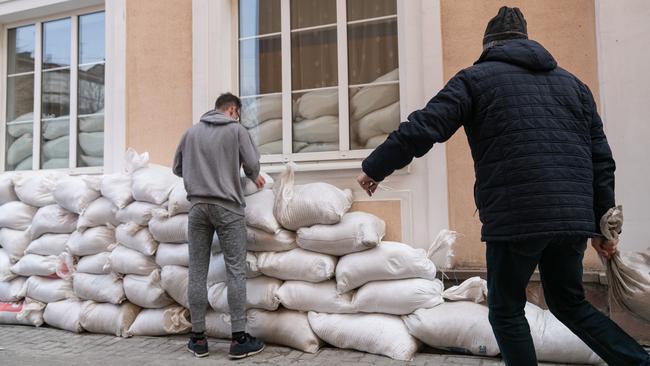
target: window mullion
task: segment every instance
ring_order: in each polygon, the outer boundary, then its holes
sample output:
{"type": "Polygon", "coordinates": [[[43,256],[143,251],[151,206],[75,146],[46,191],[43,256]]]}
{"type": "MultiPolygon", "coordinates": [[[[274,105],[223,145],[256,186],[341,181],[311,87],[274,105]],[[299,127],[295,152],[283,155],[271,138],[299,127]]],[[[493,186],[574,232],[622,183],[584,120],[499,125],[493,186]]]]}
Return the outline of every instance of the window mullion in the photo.
{"type": "Polygon", "coordinates": [[[69,124],[69,168],[77,168],[77,161],[78,117],[77,119],[78,111],[77,105],[78,103],[78,34],[79,30],[78,23],[79,17],[76,15],[71,17],[71,62],[70,75],[69,124]]]}
{"type": "Polygon", "coordinates": [[[34,119],[33,136],[33,154],[32,169],[36,170],[40,169],[41,141],[41,102],[42,80],[42,22],[37,22],[35,25],[35,63],[34,86],[34,100],[33,115],[34,119]]]}
{"type": "Polygon", "coordinates": [[[293,150],[292,143],[292,95],[291,90],[292,86],[291,63],[291,40],[290,7],[290,0],[281,0],[281,61],[282,69],[281,71],[282,85],[282,151],[284,160],[288,161],[293,150]]]}
{"type": "MultiPolygon", "coordinates": [[[[339,148],[341,152],[350,151],[349,125],[348,70],[348,63],[347,20],[347,13],[346,0],[337,0],[337,55],[338,59],[339,111],[339,148]]],[[[346,156],[343,152],[341,156],[346,156]]]]}
{"type": "Polygon", "coordinates": [[[0,115],[2,118],[1,129],[2,141],[0,141],[0,159],[1,157],[0,167],[2,172],[6,172],[6,161],[7,139],[7,95],[8,51],[8,28],[4,27],[2,29],[2,44],[0,44],[0,49],[4,50],[1,56],[2,61],[0,65],[2,69],[0,73],[2,80],[0,80],[2,84],[2,91],[0,94],[0,109],[1,107],[0,115]]]}

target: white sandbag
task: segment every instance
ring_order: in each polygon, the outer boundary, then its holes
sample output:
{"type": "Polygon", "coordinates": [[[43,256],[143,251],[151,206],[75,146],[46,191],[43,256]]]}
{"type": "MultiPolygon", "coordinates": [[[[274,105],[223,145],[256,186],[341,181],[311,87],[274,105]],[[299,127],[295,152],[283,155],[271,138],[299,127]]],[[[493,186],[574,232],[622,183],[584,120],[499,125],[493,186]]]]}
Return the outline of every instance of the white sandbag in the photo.
{"type": "Polygon", "coordinates": [[[459,233],[445,229],[440,231],[429,249],[429,257],[434,263],[438,270],[451,269],[455,267],[455,261],[453,247],[459,233]]]}
{"type": "Polygon", "coordinates": [[[420,342],[410,335],[403,321],[397,316],[381,314],[330,314],[309,312],[308,317],[311,327],[317,336],[324,341],[338,348],[351,349],[370,353],[383,355],[397,360],[408,361],[413,359],[420,346],[420,342]]]}
{"type": "Polygon", "coordinates": [[[127,336],[159,336],[175,334],[181,334],[189,332],[191,328],[191,324],[189,320],[189,310],[177,305],[172,305],[165,308],[159,309],[143,309],[138,315],[133,323],[129,328],[127,332],[127,336]]]}
{"type": "Polygon", "coordinates": [[[13,279],[8,281],[0,281],[0,302],[13,302],[22,300],[23,296],[21,296],[22,289],[27,279],[28,278],[22,277],[17,277],[13,279]]]}
{"type": "Polygon", "coordinates": [[[294,176],[295,164],[289,163],[280,178],[280,182],[274,186],[275,199],[274,212],[276,219],[284,228],[295,231],[302,227],[312,226],[318,224],[334,224],[339,222],[344,214],[348,211],[352,203],[352,194],[349,189],[341,190],[327,183],[313,183],[302,185],[294,185],[294,176]]]}
{"type": "Polygon", "coordinates": [[[3,204],[0,208],[0,227],[18,230],[26,230],[31,224],[38,209],[19,201],[14,201],[3,204]]]}
{"type": "Polygon", "coordinates": [[[296,107],[298,117],[308,119],[312,119],[327,115],[334,116],[338,115],[339,111],[338,102],[338,89],[330,89],[326,90],[319,90],[306,93],[297,100],[296,107]]]}
{"type": "Polygon", "coordinates": [[[6,124],[6,130],[9,135],[15,138],[19,137],[27,133],[33,133],[33,114],[34,113],[30,112],[19,116],[12,121],[7,122],[15,122],[22,121],[22,123],[10,124],[6,124]]]}
{"type": "Polygon", "coordinates": [[[137,251],[121,245],[118,245],[111,253],[109,257],[109,265],[112,271],[116,273],[127,274],[132,274],[144,276],[151,274],[154,270],[158,268],[152,256],[147,256],[137,251]]]}
{"type": "Polygon", "coordinates": [[[265,189],[252,195],[245,197],[246,206],[245,211],[246,221],[247,225],[274,234],[280,230],[280,225],[274,215],[274,205],[276,199],[273,190],[265,189]]]}
{"type": "Polygon", "coordinates": [[[186,243],[189,241],[188,232],[188,214],[181,214],[169,217],[167,211],[163,209],[153,211],[153,216],[149,224],[149,230],[156,241],[168,243],[186,243]]]}
{"type": "Polygon", "coordinates": [[[11,259],[8,253],[3,249],[5,248],[0,248],[0,282],[10,281],[17,277],[17,274],[12,271],[12,266],[11,259]]]}
{"type": "Polygon", "coordinates": [[[54,255],[46,256],[31,254],[27,254],[11,267],[11,270],[14,274],[27,277],[32,276],[51,276],[56,275],[58,267],[62,265],[60,257],[54,255]]]}
{"type": "Polygon", "coordinates": [[[110,268],[109,260],[111,252],[102,252],[97,254],[86,256],[80,258],[76,266],[76,273],[101,274],[107,274],[111,273],[110,268]]]}
{"type": "Polygon", "coordinates": [[[382,134],[369,138],[367,141],[364,147],[366,149],[374,149],[376,148],[384,142],[386,141],[386,140],[389,136],[389,134],[382,134]]]}
{"type": "Polygon", "coordinates": [[[311,251],[340,256],[369,249],[378,245],[384,236],[386,227],[384,221],[371,214],[363,212],[352,212],[344,215],[339,223],[332,225],[315,225],[311,227],[299,229],[297,233],[297,242],[300,247],[311,251]]]}
{"type": "Polygon", "coordinates": [[[327,115],[316,118],[304,120],[299,122],[294,122],[292,126],[293,130],[293,140],[311,143],[337,143],[339,138],[339,118],[335,115],[327,115]]]}
{"type": "Polygon", "coordinates": [[[113,247],[116,241],[115,233],[115,229],[105,226],[99,226],[97,227],[90,228],[83,232],[75,231],[70,237],[67,244],[67,248],[70,253],[76,256],[83,256],[92,255],[108,251],[113,247]]]}
{"type": "Polygon", "coordinates": [[[188,295],[188,268],[182,266],[170,265],[162,268],[160,275],[161,281],[161,286],[174,301],[186,308],[189,308],[188,295]]]}
{"type": "Polygon", "coordinates": [[[336,270],[337,289],[341,292],[346,292],[357,288],[367,282],[385,280],[393,280],[411,278],[421,278],[435,280],[436,270],[435,265],[428,257],[427,252],[422,249],[416,249],[406,244],[394,242],[382,242],[376,247],[365,251],[349,254],[340,258],[336,270]]]}
{"type": "Polygon", "coordinates": [[[283,143],[282,139],[277,141],[272,142],[262,145],[258,146],[258,150],[260,154],[264,155],[273,154],[281,154],[282,152],[283,147],[283,143]]]}
{"type": "Polygon", "coordinates": [[[1,228],[0,231],[0,244],[10,257],[12,261],[16,261],[23,256],[26,249],[29,245],[31,241],[31,235],[29,230],[24,230],[24,231],[5,228],[1,228]]]}
{"type": "Polygon", "coordinates": [[[453,286],[443,291],[443,298],[450,301],[471,301],[477,303],[483,303],[487,301],[487,282],[479,277],[478,276],[467,279],[459,285],[453,286]]]}
{"type": "Polygon", "coordinates": [[[249,134],[256,145],[261,145],[282,139],[282,119],[280,118],[265,121],[253,127],[248,129],[249,134]]]}
{"type": "Polygon", "coordinates": [[[115,227],[120,224],[116,217],[117,211],[117,207],[111,201],[104,197],[100,197],[89,204],[85,211],[79,217],[77,224],[77,230],[83,231],[91,227],[104,226],[111,226],[115,227]]]}
{"type": "Polygon", "coordinates": [[[26,325],[40,327],[43,323],[43,309],[45,308],[45,304],[31,299],[25,299],[24,301],[14,302],[0,302],[0,324],[26,325]]]}
{"type": "Polygon", "coordinates": [[[127,336],[127,331],[134,321],[140,312],[140,308],[138,306],[128,302],[125,302],[120,305],[116,305],[108,303],[97,303],[89,301],[84,303],[81,314],[80,319],[81,326],[89,332],[93,333],[114,335],[118,337],[123,337],[127,336]]]}
{"type": "Polygon", "coordinates": [[[104,161],[103,157],[96,157],[84,155],[80,155],[81,161],[84,165],[85,166],[93,167],[98,166],[103,166],[104,161]]]}
{"type": "Polygon", "coordinates": [[[311,282],[321,282],[329,279],[334,276],[337,261],[336,257],[330,255],[308,251],[300,248],[297,248],[292,250],[283,252],[266,252],[257,254],[257,265],[260,272],[268,276],[284,280],[299,280],[311,282]]]}
{"type": "Polygon", "coordinates": [[[398,101],[394,103],[370,113],[361,118],[356,125],[358,138],[360,143],[364,144],[373,137],[383,135],[389,134],[398,128],[400,123],[400,103],[398,101]]]}
{"type": "Polygon", "coordinates": [[[68,168],[69,164],[69,159],[67,158],[50,158],[52,159],[45,160],[42,165],[41,169],[59,169],[68,168]]]}
{"type": "Polygon", "coordinates": [[[44,234],[39,238],[31,242],[25,250],[25,254],[34,254],[47,256],[48,255],[52,255],[57,256],[66,251],[68,241],[71,235],[69,234],[44,234]]]}
{"type": "Polygon", "coordinates": [[[544,310],[531,303],[527,303],[525,309],[527,320],[529,324],[538,360],[545,362],[577,364],[602,364],[602,360],[581,340],[547,310],[544,310]]]}
{"type": "MultiPolygon", "coordinates": [[[[227,273],[223,254],[219,253],[211,256],[210,260],[208,276],[207,277],[207,282],[208,286],[221,282],[225,282],[227,279],[227,273]]],[[[247,253],[246,258],[246,278],[253,278],[261,275],[257,267],[257,259],[255,255],[251,253],[247,253]]]]}
{"type": "Polygon", "coordinates": [[[55,302],[74,297],[72,288],[72,284],[71,280],[50,278],[37,276],[30,276],[27,280],[23,289],[22,295],[45,303],[55,302]]]}
{"type": "Polygon", "coordinates": [[[140,226],[134,223],[129,223],[120,225],[115,230],[115,237],[118,243],[126,247],[137,251],[145,255],[150,256],[154,255],[159,244],[154,239],[148,228],[143,226],[140,226]]]}
{"type": "Polygon", "coordinates": [[[79,117],[79,130],[83,132],[99,132],[104,131],[104,120],[103,109],[96,113],[103,113],[100,115],[94,115],[79,117]]]}
{"type": "Polygon", "coordinates": [[[168,200],[167,209],[169,216],[174,216],[183,213],[188,213],[191,207],[191,203],[187,200],[187,193],[184,184],[183,180],[179,180],[174,187],[171,192],[168,200]]]}
{"type": "Polygon", "coordinates": [[[52,193],[58,180],[66,175],[56,172],[30,172],[14,176],[14,185],[16,193],[20,200],[26,204],[36,207],[42,207],[55,204],[56,202],[52,193]]]}
{"type": "Polygon", "coordinates": [[[17,171],[21,171],[32,170],[33,162],[33,157],[30,155],[18,164],[15,166],[14,170],[17,171]]]}
{"type": "MultiPolygon", "coordinates": [[[[282,283],[279,279],[262,276],[246,280],[246,289],[247,293],[246,304],[246,309],[257,308],[255,309],[276,310],[279,305],[279,301],[276,296],[276,292],[282,283]]],[[[226,283],[222,282],[211,286],[208,291],[208,299],[211,307],[217,312],[230,313],[227,297],[227,287],[226,283]]]]}
{"type": "Polygon", "coordinates": [[[78,138],[79,144],[81,148],[82,153],[85,155],[98,157],[103,156],[104,148],[104,132],[80,132],[78,138]]]}
{"type": "Polygon", "coordinates": [[[71,233],[76,230],[78,215],[63,208],[56,204],[53,204],[39,209],[33,219],[32,224],[30,229],[32,240],[39,238],[42,235],[48,233],[71,233]]]}
{"type": "Polygon", "coordinates": [[[124,291],[128,300],[133,303],[144,308],[156,309],[165,307],[174,303],[174,300],[167,295],[161,285],[160,270],[155,270],[149,276],[133,275],[126,275],[123,280],[124,291]]]}
{"type": "MultiPolygon", "coordinates": [[[[264,189],[272,189],[274,182],[273,178],[269,175],[263,172],[258,173],[265,179],[265,184],[262,189],[258,189],[254,181],[247,177],[245,175],[242,168],[241,173],[241,183],[243,191],[245,196],[248,196],[258,192],[264,189]]],[[[174,215],[171,213],[170,211],[170,215],[174,215]]],[[[171,195],[170,200],[171,202],[171,195]]]]}
{"type": "Polygon", "coordinates": [[[255,309],[250,309],[247,314],[247,327],[250,334],[268,343],[286,346],[308,353],[315,353],[319,350],[323,343],[311,329],[306,313],[284,309],[279,309],[276,311],[267,311],[255,309]]]}
{"type": "Polygon", "coordinates": [[[116,217],[119,222],[124,223],[133,223],[137,224],[141,226],[147,226],[152,218],[152,212],[160,208],[160,206],[151,203],[143,202],[136,201],[129,204],[125,207],[117,211],[116,217]]]}
{"type": "Polygon", "coordinates": [[[211,337],[230,340],[232,336],[231,328],[230,315],[225,313],[221,313],[210,309],[211,310],[206,311],[205,318],[205,334],[209,337],[211,337]]]}
{"type": "Polygon", "coordinates": [[[368,313],[381,313],[397,315],[404,315],[409,314],[418,309],[425,308],[431,308],[443,303],[442,293],[443,285],[439,279],[433,280],[415,278],[411,279],[369,282],[358,289],[355,294],[353,300],[353,305],[359,312],[368,313]]]}
{"type": "Polygon", "coordinates": [[[70,142],[69,136],[66,135],[43,143],[43,147],[42,149],[44,158],[47,160],[60,159],[67,159],[69,154],[69,146],[70,142]]]}
{"type": "Polygon", "coordinates": [[[278,252],[285,251],[297,248],[296,239],[296,232],[280,229],[277,233],[272,234],[265,231],[250,227],[247,227],[247,250],[259,252],[259,251],[278,252]]]}
{"type": "Polygon", "coordinates": [[[149,165],[151,166],[141,168],[135,171],[132,176],[133,177],[132,188],[133,197],[138,201],[142,201],[152,203],[159,205],[167,201],[171,191],[179,179],[172,172],[170,168],[157,165],[149,165]]]}
{"type": "Polygon", "coordinates": [[[463,301],[444,303],[432,308],[416,310],[413,314],[402,317],[409,333],[431,347],[468,353],[483,356],[496,356],[500,351],[488,319],[488,307],[471,302],[463,301]]]}
{"type": "Polygon", "coordinates": [[[650,248],[643,252],[630,252],[626,253],[616,252],[612,258],[606,262],[607,276],[613,296],[615,302],[624,309],[629,311],[650,322],[650,248]]]}
{"type": "Polygon", "coordinates": [[[44,121],[41,124],[42,132],[44,139],[49,140],[53,140],[63,136],[69,135],[70,131],[69,120],[69,116],[64,116],[63,118],[59,119],[44,121]]]}
{"type": "Polygon", "coordinates": [[[83,306],[83,302],[75,300],[65,300],[47,304],[43,316],[45,323],[53,327],[76,333],[84,332],[80,322],[80,319],[83,306]]]}
{"type": "Polygon", "coordinates": [[[338,142],[332,143],[321,143],[315,142],[317,143],[310,143],[299,150],[294,152],[306,153],[313,152],[317,152],[338,151],[339,149],[339,144],[338,142]]]}
{"type": "Polygon", "coordinates": [[[6,174],[0,174],[0,205],[4,205],[5,203],[19,200],[14,190],[13,175],[5,173],[6,174]]]}
{"type": "Polygon", "coordinates": [[[126,299],[122,280],[118,275],[112,274],[90,274],[77,272],[73,276],[73,290],[75,295],[79,298],[85,300],[91,300],[104,303],[120,304],[126,299]]]}
{"type": "MultiPolygon", "coordinates": [[[[361,88],[350,100],[350,109],[352,120],[359,120],[369,113],[390,105],[399,100],[399,84],[387,84],[375,86],[370,85],[361,88]]],[[[398,80],[400,70],[396,69],[372,81],[374,83],[385,82],[398,80]]]]}
{"type": "Polygon", "coordinates": [[[104,175],[102,179],[101,188],[101,194],[112,202],[117,207],[120,209],[125,207],[130,203],[134,201],[131,188],[132,182],[132,178],[130,174],[118,173],[114,174],[104,175]]]}
{"type": "Polygon", "coordinates": [[[247,98],[242,101],[242,106],[241,123],[247,128],[251,128],[265,121],[273,119],[282,119],[282,100],[281,95],[271,95],[258,98],[247,98]]]}
{"type": "Polygon", "coordinates": [[[288,309],[303,311],[313,311],[327,313],[356,313],[357,311],[352,303],[353,294],[351,292],[339,294],[336,289],[336,282],[332,280],[316,283],[301,281],[288,281],[284,282],[277,292],[277,296],[282,306],[288,309]]]}
{"type": "Polygon", "coordinates": [[[175,265],[189,267],[189,246],[187,243],[183,244],[178,244],[162,243],[157,247],[155,262],[161,267],[172,265],[175,265]]]}
{"type": "Polygon", "coordinates": [[[54,198],[58,204],[67,210],[81,215],[93,201],[100,197],[100,192],[101,178],[92,176],[70,176],[59,180],[55,186],[53,193],[54,198]]]}
{"type": "Polygon", "coordinates": [[[15,165],[19,163],[28,157],[32,155],[33,143],[33,138],[31,133],[26,133],[17,139],[11,144],[7,150],[6,161],[8,165],[15,165]]]}

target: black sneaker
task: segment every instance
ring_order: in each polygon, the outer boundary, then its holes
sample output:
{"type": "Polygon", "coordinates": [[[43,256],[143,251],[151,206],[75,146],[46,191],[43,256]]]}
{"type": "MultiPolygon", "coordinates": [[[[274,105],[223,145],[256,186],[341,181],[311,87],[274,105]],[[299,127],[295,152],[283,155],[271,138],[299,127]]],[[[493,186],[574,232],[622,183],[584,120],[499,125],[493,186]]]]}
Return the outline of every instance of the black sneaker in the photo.
{"type": "Polygon", "coordinates": [[[265,347],[264,342],[252,336],[247,333],[245,333],[243,337],[239,340],[232,340],[230,348],[229,357],[233,359],[240,359],[260,353],[265,347]]]}
{"type": "Polygon", "coordinates": [[[187,345],[188,351],[192,353],[197,357],[201,358],[209,356],[207,338],[197,338],[191,337],[187,345]]]}

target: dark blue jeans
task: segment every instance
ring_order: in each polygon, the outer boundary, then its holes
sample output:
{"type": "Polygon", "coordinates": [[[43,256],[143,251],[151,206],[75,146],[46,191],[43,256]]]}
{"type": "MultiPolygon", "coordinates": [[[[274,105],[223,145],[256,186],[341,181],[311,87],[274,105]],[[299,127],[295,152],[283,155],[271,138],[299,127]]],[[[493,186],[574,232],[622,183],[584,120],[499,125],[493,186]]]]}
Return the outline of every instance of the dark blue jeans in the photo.
{"type": "Polygon", "coordinates": [[[526,299],[526,287],[537,265],[539,268],[546,302],[551,312],[609,365],[650,365],[650,356],[637,342],[606,316],[594,308],[585,298],[582,283],[583,268],[582,264],[587,242],[587,238],[565,237],[557,237],[549,239],[521,242],[488,242],[486,255],[487,267],[489,318],[505,364],[518,366],[537,365],[535,350],[524,310],[526,299]]]}

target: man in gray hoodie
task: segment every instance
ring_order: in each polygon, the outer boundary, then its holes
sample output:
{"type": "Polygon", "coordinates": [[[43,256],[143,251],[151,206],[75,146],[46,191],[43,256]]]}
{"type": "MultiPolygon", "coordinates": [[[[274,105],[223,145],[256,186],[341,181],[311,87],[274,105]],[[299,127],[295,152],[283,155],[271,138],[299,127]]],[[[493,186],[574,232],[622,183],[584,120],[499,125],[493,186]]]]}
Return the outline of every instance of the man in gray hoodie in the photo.
{"type": "Polygon", "coordinates": [[[227,290],[231,319],[232,341],[229,354],[230,358],[242,358],[261,352],[265,344],[245,332],[246,322],[246,231],[244,211],[245,204],[239,169],[243,167],[245,173],[260,189],[266,183],[260,174],[259,153],[248,132],[238,121],[240,116],[241,100],[228,92],[217,99],[215,109],[204,114],[198,123],[186,131],[177,148],[173,165],[173,172],[182,178],[192,206],[189,213],[189,272],[188,295],[192,324],[192,334],[188,344],[188,350],[198,357],[208,356],[208,346],[205,334],[205,313],[208,305],[207,290],[207,280],[213,236],[216,231],[224,257],[227,274],[227,290]]]}

